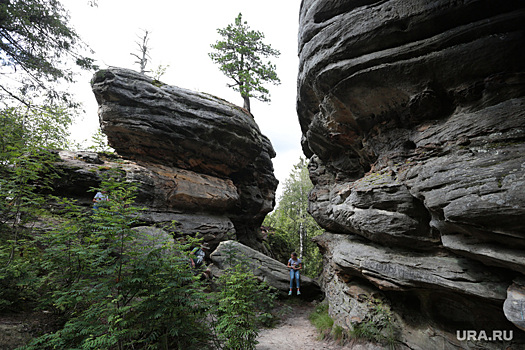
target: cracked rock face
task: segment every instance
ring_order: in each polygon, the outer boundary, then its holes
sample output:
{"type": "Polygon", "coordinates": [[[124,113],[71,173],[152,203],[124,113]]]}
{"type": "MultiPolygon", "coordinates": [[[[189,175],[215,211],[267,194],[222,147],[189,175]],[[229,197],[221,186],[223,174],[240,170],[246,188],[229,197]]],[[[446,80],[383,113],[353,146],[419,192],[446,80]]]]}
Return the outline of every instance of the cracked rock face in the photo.
{"type": "MultiPolygon", "coordinates": [[[[300,69],[298,79],[297,109],[303,134],[302,145],[305,154],[311,158],[310,173],[315,188],[310,195],[310,213],[330,233],[317,241],[325,252],[328,273],[336,273],[342,281],[324,276],[339,288],[325,286],[334,301],[347,299],[336,295],[345,291],[345,276],[366,281],[385,291],[395,291],[396,298],[413,293],[420,305],[414,308],[442,326],[442,337],[449,339],[450,323],[483,326],[467,313],[479,312],[478,319],[495,318],[492,324],[517,330],[515,303],[506,302],[508,313],[503,310],[503,301],[523,290],[513,281],[525,272],[525,113],[525,3],[518,1],[499,3],[488,1],[352,1],[304,0],[301,7],[299,41],[300,69]],[[435,312],[437,300],[453,300],[457,303],[466,298],[475,310],[450,312],[452,319],[435,312]],[[431,298],[429,291],[437,291],[443,298],[431,298]]],[[[405,331],[405,343],[421,346],[423,340],[409,337],[405,331]]],[[[338,311],[342,325],[348,319],[338,311]]],[[[452,343],[462,347],[467,346],[453,338],[452,343]]]]}
{"type": "Polygon", "coordinates": [[[69,175],[58,186],[59,190],[90,202],[89,186],[96,187],[100,172],[106,167],[121,165],[126,172],[126,178],[139,184],[138,204],[148,208],[142,214],[144,221],[149,224],[170,223],[175,219],[178,231],[184,234],[200,234],[214,246],[234,234],[242,242],[256,249],[265,250],[261,240],[260,226],[266,214],[273,209],[275,202],[275,192],[278,182],[274,176],[271,159],[276,155],[269,139],[262,135],[252,116],[246,110],[213,96],[166,85],[131,70],[112,68],[97,72],[91,82],[99,107],[100,124],[110,144],[121,158],[117,160],[103,159],[92,153],[76,153],[60,152],[63,167],[69,175]]]}

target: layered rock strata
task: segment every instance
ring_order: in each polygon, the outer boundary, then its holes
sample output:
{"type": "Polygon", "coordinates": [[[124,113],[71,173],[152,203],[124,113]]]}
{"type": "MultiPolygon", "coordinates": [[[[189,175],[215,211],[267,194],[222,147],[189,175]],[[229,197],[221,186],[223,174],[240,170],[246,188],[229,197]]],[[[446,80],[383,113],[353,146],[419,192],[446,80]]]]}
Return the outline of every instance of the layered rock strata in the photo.
{"type": "Polygon", "coordinates": [[[226,213],[233,208],[235,201],[239,199],[235,186],[229,181],[206,176],[188,171],[149,164],[140,165],[133,161],[112,156],[108,158],[93,152],[77,151],[58,151],[59,160],[57,164],[63,174],[54,184],[55,192],[63,196],[77,199],[80,204],[91,207],[93,194],[92,188],[100,187],[100,182],[106,172],[111,168],[124,170],[126,179],[138,185],[137,205],[140,209],[139,214],[144,226],[161,226],[170,231],[187,235],[204,237],[209,243],[216,245],[221,241],[230,237],[235,234],[235,228],[231,220],[226,213]]]}
{"type": "MultiPolygon", "coordinates": [[[[325,288],[337,323],[352,329],[362,318],[349,316],[359,305],[358,298],[349,297],[348,288],[363,283],[385,292],[400,315],[421,315],[419,328],[432,329],[447,348],[471,346],[454,335],[455,330],[471,329],[482,330],[505,329],[514,330],[514,342],[523,342],[523,322],[516,316],[523,293],[522,277],[525,272],[525,97],[525,5],[518,1],[496,3],[489,1],[348,1],[304,0],[301,5],[299,43],[300,64],[297,108],[303,135],[302,144],[304,152],[311,160],[309,168],[314,187],[310,195],[310,213],[329,233],[317,240],[325,255],[325,288]]],[[[400,321],[405,328],[399,339],[409,347],[438,346],[431,337],[416,337],[406,322],[400,321]]],[[[484,344],[497,349],[502,343],[484,344]]]]}
{"type": "Polygon", "coordinates": [[[131,70],[113,68],[97,72],[92,80],[92,87],[98,103],[101,128],[120,159],[102,159],[95,154],[60,152],[63,167],[68,169],[71,179],[59,185],[62,191],[72,191],[85,198],[90,185],[95,186],[106,167],[120,166],[126,173],[126,178],[140,185],[136,203],[145,207],[142,219],[149,224],[170,223],[174,220],[180,233],[194,235],[198,233],[215,245],[233,235],[249,246],[262,250],[260,226],[266,214],[273,209],[277,184],[271,160],[276,155],[270,142],[260,131],[252,116],[246,110],[213,96],[166,85],[131,70]]]}
{"type": "MultiPolygon", "coordinates": [[[[276,289],[281,295],[286,296],[289,288],[289,270],[286,265],[236,241],[231,240],[222,242],[211,255],[211,259],[213,263],[210,268],[214,276],[220,276],[223,271],[239,263],[249,268],[259,280],[276,289]]],[[[322,292],[317,282],[308,277],[303,275],[300,278],[301,299],[312,300],[321,298],[322,292]]],[[[295,297],[295,282],[293,294],[295,297]]]]}

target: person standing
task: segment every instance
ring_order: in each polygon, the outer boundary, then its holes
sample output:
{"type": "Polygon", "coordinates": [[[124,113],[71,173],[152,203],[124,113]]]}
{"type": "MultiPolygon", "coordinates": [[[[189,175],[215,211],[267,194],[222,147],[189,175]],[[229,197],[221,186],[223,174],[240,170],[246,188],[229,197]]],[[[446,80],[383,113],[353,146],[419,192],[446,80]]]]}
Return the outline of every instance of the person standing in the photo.
{"type": "Polygon", "coordinates": [[[98,191],[95,195],[93,199],[94,204],[92,209],[97,210],[103,203],[104,205],[104,201],[109,201],[109,199],[107,195],[107,191],[98,191]]]}
{"type": "Polygon", "coordinates": [[[292,295],[293,283],[294,278],[296,282],[297,294],[298,295],[300,295],[300,271],[302,268],[302,263],[301,259],[298,258],[297,253],[293,252],[291,255],[291,257],[288,261],[287,267],[290,269],[290,289],[288,295],[292,295]]]}

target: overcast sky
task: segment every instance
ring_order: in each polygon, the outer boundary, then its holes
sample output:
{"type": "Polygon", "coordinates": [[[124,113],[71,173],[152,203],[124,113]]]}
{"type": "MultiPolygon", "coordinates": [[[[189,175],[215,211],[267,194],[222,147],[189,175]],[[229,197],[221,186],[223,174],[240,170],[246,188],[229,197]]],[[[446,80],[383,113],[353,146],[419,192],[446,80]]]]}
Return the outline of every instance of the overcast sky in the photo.
{"type": "MultiPolygon", "coordinates": [[[[272,59],[281,80],[280,86],[265,85],[270,90],[272,102],[268,105],[252,99],[251,108],[256,121],[264,134],[269,137],[277,154],[273,161],[276,176],[280,182],[278,194],[282,192],[282,185],[302,153],[300,145],[301,135],[295,108],[296,98],[296,83],[298,67],[297,48],[297,35],[300,0],[267,0],[263,2],[247,0],[194,0],[190,1],[140,0],[98,0],[98,7],[89,7],[86,0],[62,0],[63,5],[70,13],[72,25],[83,39],[94,51],[100,67],[114,66],[139,70],[136,60],[130,53],[138,53],[137,43],[145,30],[150,32],[150,54],[152,59],[147,68],[152,70],[160,65],[170,65],[161,80],[167,84],[212,94],[242,106],[242,99],[239,94],[226,86],[230,82],[208,56],[211,45],[221,38],[216,30],[233,23],[240,11],[251,29],[265,33],[264,42],[281,52],[281,56],[272,59]]],[[[98,127],[97,105],[89,85],[90,73],[81,77],[75,88],[79,98],[83,101],[86,113],[73,128],[72,135],[78,141],[89,139],[98,127]]]]}

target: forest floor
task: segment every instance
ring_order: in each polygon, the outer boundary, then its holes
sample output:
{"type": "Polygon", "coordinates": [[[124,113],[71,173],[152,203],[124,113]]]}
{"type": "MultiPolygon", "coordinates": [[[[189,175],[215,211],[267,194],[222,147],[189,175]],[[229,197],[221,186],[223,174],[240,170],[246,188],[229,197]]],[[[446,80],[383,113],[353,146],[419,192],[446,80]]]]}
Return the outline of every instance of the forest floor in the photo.
{"type": "Polygon", "coordinates": [[[307,350],[365,350],[384,349],[383,347],[372,344],[351,342],[345,345],[341,345],[334,341],[329,339],[321,340],[318,332],[314,325],[309,321],[309,316],[315,309],[315,303],[308,302],[296,299],[291,299],[290,301],[281,304],[279,313],[281,317],[280,322],[273,328],[268,328],[260,330],[258,338],[257,350],[292,350],[296,349],[307,350]]]}
{"type": "Polygon", "coordinates": [[[10,350],[26,344],[31,339],[33,334],[41,334],[55,330],[59,321],[57,317],[50,313],[37,311],[33,312],[23,312],[15,314],[0,314],[0,350],[10,350]]]}
{"type": "MultiPolygon", "coordinates": [[[[315,310],[316,304],[292,297],[291,299],[277,302],[276,311],[280,319],[275,327],[261,329],[257,339],[259,343],[256,347],[257,350],[293,350],[297,349],[304,350],[376,350],[385,348],[371,344],[351,342],[345,345],[341,345],[330,339],[321,340],[318,331],[309,320],[309,315],[315,310]]],[[[56,327],[57,319],[53,315],[39,312],[10,315],[0,315],[0,350],[10,350],[25,344],[31,338],[33,333],[44,333],[56,327]]]]}

